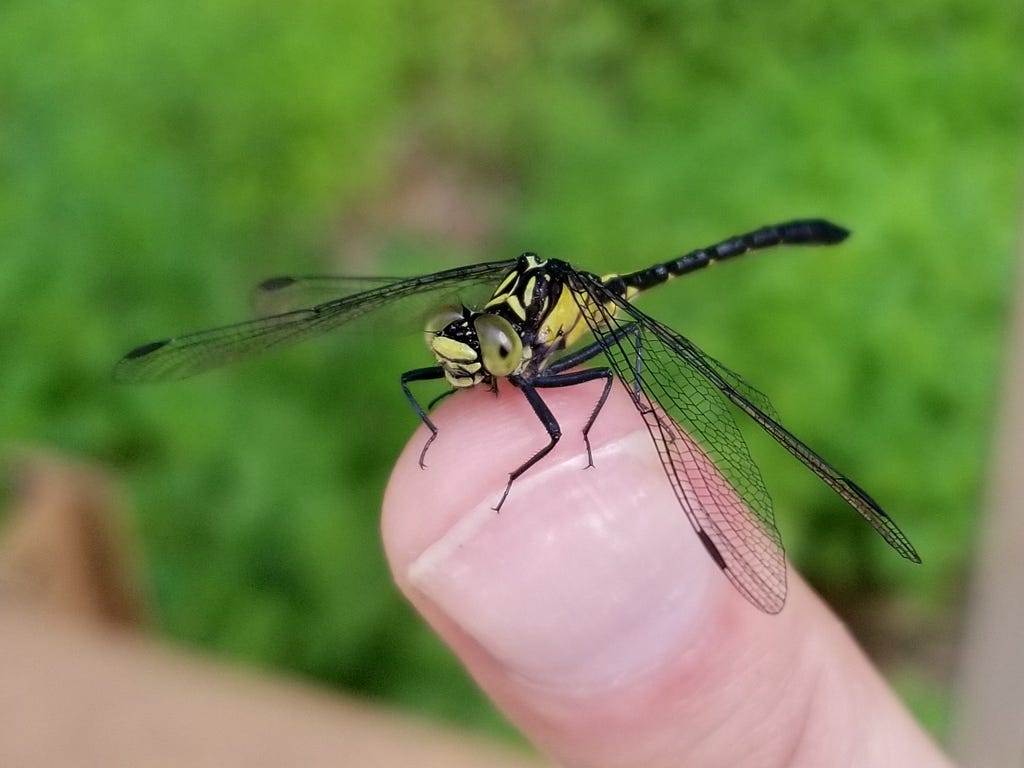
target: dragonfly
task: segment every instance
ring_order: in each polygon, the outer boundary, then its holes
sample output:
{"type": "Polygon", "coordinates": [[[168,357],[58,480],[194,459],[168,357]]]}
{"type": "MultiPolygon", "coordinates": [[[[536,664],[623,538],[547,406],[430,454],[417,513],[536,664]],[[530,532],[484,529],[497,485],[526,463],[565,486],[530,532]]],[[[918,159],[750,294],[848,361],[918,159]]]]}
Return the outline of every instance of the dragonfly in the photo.
{"type": "Polygon", "coordinates": [[[784,427],[767,397],[682,335],[634,306],[635,297],[671,280],[728,259],[782,245],[834,245],[848,238],[849,231],[824,219],[802,219],[758,228],[638,271],[600,276],[557,259],[544,259],[533,253],[406,278],[280,277],[264,281],[256,291],[264,314],[256,319],[143,344],[128,352],[115,366],[114,378],[125,383],[177,380],[370,319],[379,325],[436,309],[422,328],[435,364],[403,372],[399,380],[406,399],[430,433],[420,454],[420,467],[439,431],[428,414],[436,399],[424,407],[411,391],[414,383],[435,380],[447,383],[445,395],[481,385],[495,391],[503,379],[523,394],[546,433],[547,442],[512,471],[495,510],[500,509],[517,479],[543,459],[559,441],[562,427],[542,396],[545,390],[594,383],[600,387],[593,409],[581,432],[589,466],[593,466],[589,434],[616,381],[621,383],[647,428],[676,499],[714,563],[749,602],[769,615],[780,612],[786,598],[786,565],[781,536],[775,524],[771,499],[733,414],[743,412],[847,502],[903,558],[920,564],[920,557],[904,533],[871,496],[784,427]],[[483,295],[479,303],[465,297],[483,295]]]}

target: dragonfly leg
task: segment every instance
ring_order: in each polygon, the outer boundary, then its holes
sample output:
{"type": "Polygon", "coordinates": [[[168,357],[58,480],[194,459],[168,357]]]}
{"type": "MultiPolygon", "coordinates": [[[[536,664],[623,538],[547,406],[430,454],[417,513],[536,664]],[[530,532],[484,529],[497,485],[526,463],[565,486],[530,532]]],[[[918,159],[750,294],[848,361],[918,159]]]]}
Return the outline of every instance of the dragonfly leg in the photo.
{"type": "Polygon", "coordinates": [[[613,374],[609,368],[598,368],[558,374],[546,374],[528,381],[516,376],[509,376],[510,382],[521,390],[549,435],[549,442],[510,474],[504,493],[494,509],[498,512],[506,499],[515,480],[548,454],[561,438],[561,427],[537,389],[571,386],[600,379],[604,380],[602,392],[583,429],[583,435],[588,457],[588,468],[593,466],[593,462],[589,437],[589,432],[609,395],[613,380],[613,374]]]}
{"type": "Polygon", "coordinates": [[[571,386],[600,379],[604,380],[603,389],[582,431],[588,459],[587,468],[594,466],[589,438],[589,433],[598,415],[603,408],[609,395],[614,380],[614,376],[610,368],[603,367],[564,373],[553,374],[547,373],[533,379],[532,386],[540,388],[549,388],[571,386]]]}
{"type": "Polygon", "coordinates": [[[429,402],[426,408],[428,412],[432,411],[439,402],[454,394],[456,390],[453,388],[445,391],[438,395],[429,402]]]}
{"type": "Polygon", "coordinates": [[[510,474],[508,482],[500,500],[497,505],[493,508],[496,512],[500,510],[506,499],[515,480],[549,453],[561,438],[561,428],[553,414],[532,383],[525,380],[518,376],[510,376],[509,381],[522,391],[528,402],[543,425],[549,437],[549,442],[510,474]]]}
{"type": "MultiPolygon", "coordinates": [[[[416,369],[401,374],[401,385],[404,393],[413,410],[430,431],[431,435],[424,445],[419,458],[420,469],[425,469],[425,457],[428,449],[437,436],[438,430],[428,416],[426,412],[409,389],[409,382],[419,381],[436,380],[444,377],[443,367],[438,366],[416,369]]],[[[439,398],[432,400],[428,408],[433,406],[439,398]]]]}
{"type": "MultiPolygon", "coordinates": [[[[543,375],[560,374],[569,369],[586,362],[601,354],[613,354],[612,345],[616,345],[620,340],[630,336],[634,336],[633,345],[635,350],[631,367],[633,378],[632,383],[625,382],[633,399],[638,405],[641,403],[643,362],[643,337],[637,324],[630,322],[616,327],[596,341],[581,349],[556,361],[547,368],[543,375]]],[[[603,403],[603,399],[597,410],[603,403]]]]}
{"type": "Polygon", "coordinates": [[[635,323],[626,323],[612,329],[607,335],[574,353],[561,358],[547,368],[541,376],[532,380],[535,386],[542,387],[565,386],[601,378],[606,378],[604,389],[583,431],[584,439],[588,454],[588,468],[594,466],[589,439],[589,432],[606,401],[611,389],[613,376],[611,370],[604,367],[574,374],[565,374],[568,369],[584,363],[603,353],[610,354],[611,346],[626,337],[633,336],[635,352],[631,370],[633,374],[633,383],[624,381],[635,403],[641,405],[643,360],[642,336],[639,326],[635,323]]]}

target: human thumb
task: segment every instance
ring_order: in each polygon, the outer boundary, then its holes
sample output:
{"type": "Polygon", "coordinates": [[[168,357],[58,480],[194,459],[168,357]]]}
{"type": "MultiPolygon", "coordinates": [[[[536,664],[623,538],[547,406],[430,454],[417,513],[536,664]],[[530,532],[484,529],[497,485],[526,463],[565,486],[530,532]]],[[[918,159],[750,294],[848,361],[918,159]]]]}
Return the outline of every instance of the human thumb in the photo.
{"type": "Polygon", "coordinates": [[[397,463],[384,503],[383,537],[398,586],[458,656],[483,689],[535,744],[563,765],[599,768],[678,766],[947,766],[946,759],[912,720],[833,615],[798,577],[791,575],[788,605],[776,617],[760,612],[733,589],[699,541],[668,484],[648,434],[628,397],[617,387],[591,432],[594,467],[589,469],[581,432],[594,400],[584,386],[543,392],[565,435],[553,452],[517,480],[499,513],[493,510],[512,471],[545,444],[547,437],[522,395],[509,386],[497,397],[486,391],[460,392],[432,415],[440,433],[426,456],[426,470],[417,466],[426,433],[421,429],[397,463]]]}

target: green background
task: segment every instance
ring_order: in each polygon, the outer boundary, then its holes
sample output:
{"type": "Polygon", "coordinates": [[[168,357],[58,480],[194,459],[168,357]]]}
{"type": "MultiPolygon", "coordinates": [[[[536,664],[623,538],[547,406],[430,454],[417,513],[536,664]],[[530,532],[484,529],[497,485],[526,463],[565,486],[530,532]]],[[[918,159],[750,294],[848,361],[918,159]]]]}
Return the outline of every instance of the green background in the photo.
{"type": "Polygon", "coordinates": [[[412,274],[534,250],[598,271],[634,269],[774,220],[825,214],[855,231],[841,248],[766,254],[694,275],[643,301],[645,306],[771,395],[788,426],[868,488],[899,521],[925,559],[921,568],[903,563],[837,498],[782,452],[752,435],[792,559],[839,609],[931,728],[945,728],[952,654],[989,457],[1017,237],[1024,114],[1024,4],[991,0],[842,3],[628,2],[411,3],[370,0],[337,4],[228,0],[210,3],[21,0],[0,5],[0,433],[5,443],[43,445],[102,462],[128,483],[137,512],[159,630],[170,638],[254,665],[282,669],[496,731],[509,732],[450,657],[394,592],[377,540],[379,501],[391,462],[417,424],[397,385],[400,371],[430,362],[417,336],[381,349],[366,333],[333,337],[270,359],[171,386],[126,388],[111,384],[110,367],[125,350],[143,341],[245,318],[251,285],[272,274],[331,272],[412,274]]]}

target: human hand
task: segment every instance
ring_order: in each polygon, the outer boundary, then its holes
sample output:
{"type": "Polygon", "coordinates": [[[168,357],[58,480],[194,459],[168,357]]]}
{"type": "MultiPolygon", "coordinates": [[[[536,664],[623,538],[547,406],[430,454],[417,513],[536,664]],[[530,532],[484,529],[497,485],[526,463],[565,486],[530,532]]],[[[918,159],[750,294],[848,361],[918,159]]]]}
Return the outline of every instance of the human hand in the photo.
{"type": "Polygon", "coordinates": [[[440,431],[426,458],[426,471],[417,466],[426,431],[420,430],[400,457],[385,498],[383,524],[384,543],[397,584],[495,702],[538,747],[561,764],[574,767],[751,766],[755,768],[843,766],[950,766],[949,761],[912,719],[833,614],[791,569],[787,607],[776,617],[759,612],[731,587],[695,536],[667,482],[648,435],[628,398],[617,387],[591,432],[595,468],[588,470],[580,429],[593,404],[577,386],[543,393],[562,426],[564,437],[552,453],[515,483],[500,513],[492,511],[511,470],[543,444],[544,433],[522,396],[506,386],[497,399],[485,390],[472,390],[446,400],[432,417],[440,431]]]}

